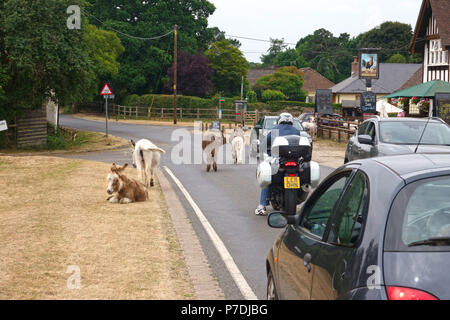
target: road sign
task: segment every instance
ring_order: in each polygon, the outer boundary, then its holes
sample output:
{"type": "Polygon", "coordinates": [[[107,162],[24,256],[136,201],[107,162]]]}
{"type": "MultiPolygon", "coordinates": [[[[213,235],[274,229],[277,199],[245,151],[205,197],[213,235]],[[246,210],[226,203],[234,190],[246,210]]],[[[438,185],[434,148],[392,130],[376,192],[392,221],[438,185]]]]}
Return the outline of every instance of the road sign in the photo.
{"type": "Polygon", "coordinates": [[[104,95],[104,99],[114,99],[115,97],[115,95],[113,94],[111,95],[104,95]]]}
{"type": "Polygon", "coordinates": [[[1,122],[0,120],[0,131],[4,131],[8,130],[7,124],[6,120],[2,120],[1,122]]]}
{"type": "Polygon", "coordinates": [[[105,84],[100,94],[101,95],[105,96],[109,96],[113,95],[113,93],[109,86],[107,85],[109,84],[105,84]]]}

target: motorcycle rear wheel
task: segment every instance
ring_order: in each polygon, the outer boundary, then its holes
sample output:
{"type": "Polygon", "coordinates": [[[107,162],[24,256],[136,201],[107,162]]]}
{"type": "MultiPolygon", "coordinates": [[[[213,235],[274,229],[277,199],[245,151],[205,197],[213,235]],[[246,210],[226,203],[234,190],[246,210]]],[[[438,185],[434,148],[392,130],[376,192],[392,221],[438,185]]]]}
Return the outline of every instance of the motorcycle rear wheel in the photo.
{"type": "Polygon", "coordinates": [[[298,190],[296,189],[285,189],[284,192],[284,210],[287,215],[294,215],[296,214],[297,202],[298,190]]]}

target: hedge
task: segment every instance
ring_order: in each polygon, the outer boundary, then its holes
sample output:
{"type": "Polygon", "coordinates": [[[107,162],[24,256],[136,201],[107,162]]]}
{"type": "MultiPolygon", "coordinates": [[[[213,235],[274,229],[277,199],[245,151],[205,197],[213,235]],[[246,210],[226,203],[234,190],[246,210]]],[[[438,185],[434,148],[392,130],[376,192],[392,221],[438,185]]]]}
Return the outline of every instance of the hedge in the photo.
{"type": "MultiPolygon", "coordinates": [[[[153,108],[173,108],[173,95],[166,95],[150,94],[141,96],[135,95],[131,95],[124,98],[121,104],[128,106],[143,106],[147,107],[151,106],[153,101],[153,108]]],[[[262,111],[277,112],[285,109],[299,107],[299,109],[308,108],[314,109],[314,103],[308,103],[300,101],[270,101],[266,103],[259,102],[253,103],[248,103],[248,110],[251,111],[257,110],[262,111]]],[[[177,107],[185,109],[194,109],[198,108],[205,109],[212,109],[218,107],[219,103],[217,98],[207,99],[195,97],[179,95],[177,98],[177,107]]],[[[234,109],[234,100],[238,100],[238,96],[231,98],[226,98],[225,101],[221,104],[224,109],[234,109]]],[[[336,111],[340,111],[342,107],[341,104],[334,104],[332,108],[336,111]]]]}

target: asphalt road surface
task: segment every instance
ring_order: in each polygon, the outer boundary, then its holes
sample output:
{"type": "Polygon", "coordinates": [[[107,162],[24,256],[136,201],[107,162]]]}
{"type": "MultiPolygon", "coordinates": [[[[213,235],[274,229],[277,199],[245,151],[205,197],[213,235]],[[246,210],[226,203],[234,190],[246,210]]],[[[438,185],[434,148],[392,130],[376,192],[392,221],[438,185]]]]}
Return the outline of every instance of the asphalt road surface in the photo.
{"type": "MultiPolygon", "coordinates": [[[[181,182],[222,240],[246,280],[259,299],[266,299],[266,279],[265,262],[266,256],[280,232],[267,226],[267,217],[255,216],[254,211],[259,201],[259,194],[260,190],[255,177],[256,165],[229,165],[219,164],[219,169],[217,173],[211,172],[207,174],[205,165],[182,164],[178,166],[171,161],[172,148],[179,144],[179,140],[172,141],[171,137],[176,127],[170,126],[155,126],[127,124],[110,121],[108,126],[110,134],[127,139],[137,140],[147,138],[167,152],[162,159],[161,166],[167,166],[181,182]]],[[[216,250],[188,202],[170,177],[165,173],[187,211],[190,219],[203,247],[214,274],[225,294],[226,299],[235,299],[239,300],[243,298],[237,286],[234,282],[216,250]]],[[[89,153],[63,156],[110,163],[115,162],[119,164],[132,163],[130,150],[124,149],[113,151],[89,153]]],[[[104,132],[106,123],[95,121],[85,120],[64,115],[60,116],[60,125],[89,131],[104,132]]],[[[321,166],[321,173],[322,179],[334,170],[333,169],[321,166]]],[[[193,128],[184,128],[192,132],[193,128]]],[[[226,149],[222,154],[231,151],[226,149]]]]}

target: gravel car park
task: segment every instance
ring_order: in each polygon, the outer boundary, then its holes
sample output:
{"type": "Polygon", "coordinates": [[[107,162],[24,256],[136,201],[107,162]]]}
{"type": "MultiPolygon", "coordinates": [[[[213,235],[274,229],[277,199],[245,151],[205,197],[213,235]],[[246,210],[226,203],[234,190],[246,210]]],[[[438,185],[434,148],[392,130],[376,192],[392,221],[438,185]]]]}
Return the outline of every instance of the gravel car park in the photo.
{"type": "Polygon", "coordinates": [[[347,299],[392,300],[427,300],[450,299],[450,279],[446,267],[450,260],[450,154],[410,154],[361,160],[344,165],[325,179],[313,193],[296,216],[288,218],[280,213],[272,213],[269,217],[269,226],[280,228],[285,228],[267,255],[267,299],[347,299]]]}

